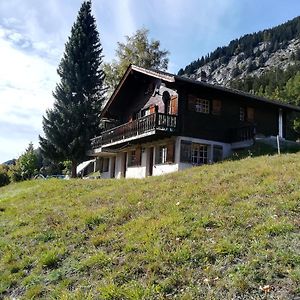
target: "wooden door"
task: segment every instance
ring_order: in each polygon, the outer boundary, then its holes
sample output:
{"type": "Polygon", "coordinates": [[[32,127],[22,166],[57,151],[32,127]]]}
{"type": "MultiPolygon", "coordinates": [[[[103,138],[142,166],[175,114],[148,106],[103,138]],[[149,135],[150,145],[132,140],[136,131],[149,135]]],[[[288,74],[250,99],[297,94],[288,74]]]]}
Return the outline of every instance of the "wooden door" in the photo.
{"type": "Polygon", "coordinates": [[[153,165],[154,151],[154,147],[150,147],[149,149],[148,156],[148,176],[152,176],[153,174],[153,165]]]}
{"type": "Polygon", "coordinates": [[[111,165],[112,163],[111,168],[111,178],[115,178],[115,169],[116,161],[116,157],[112,157],[111,159],[112,159],[111,165]]]}

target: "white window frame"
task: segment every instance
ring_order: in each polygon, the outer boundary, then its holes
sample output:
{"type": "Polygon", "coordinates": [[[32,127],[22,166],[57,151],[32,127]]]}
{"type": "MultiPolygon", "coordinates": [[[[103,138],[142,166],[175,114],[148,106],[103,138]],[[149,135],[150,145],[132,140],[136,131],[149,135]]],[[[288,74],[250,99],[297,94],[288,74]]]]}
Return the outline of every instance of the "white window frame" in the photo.
{"type": "Polygon", "coordinates": [[[159,159],[159,163],[161,164],[165,164],[167,161],[167,146],[165,145],[161,145],[163,146],[159,146],[159,152],[158,150],[159,159]]]}
{"type": "Polygon", "coordinates": [[[208,163],[208,145],[200,144],[196,143],[192,143],[191,150],[191,161],[193,165],[197,165],[206,164],[208,163]]]}

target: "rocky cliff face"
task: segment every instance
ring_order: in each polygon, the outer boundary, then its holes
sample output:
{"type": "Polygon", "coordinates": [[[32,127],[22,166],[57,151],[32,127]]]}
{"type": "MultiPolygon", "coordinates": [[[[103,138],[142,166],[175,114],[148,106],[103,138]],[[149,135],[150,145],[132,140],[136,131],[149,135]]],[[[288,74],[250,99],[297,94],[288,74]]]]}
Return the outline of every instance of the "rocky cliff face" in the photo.
{"type": "Polygon", "coordinates": [[[242,79],[249,76],[259,77],[266,72],[276,68],[285,70],[290,66],[300,61],[300,16],[294,19],[276,27],[255,33],[246,35],[238,39],[231,41],[228,46],[217,49],[205,57],[198,59],[179,71],[178,74],[184,76],[194,79],[207,81],[209,83],[229,86],[232,80],[242,79]]]}
{"type": "Polygon", "coordinates": [[[264,41],[254,48],[253,56],[244,59],[245,54],[242,52],[232,56],[227,64],[221,63],[221,58],[209,62],[196,70],[194,74],[187,75],[187,77],[198,80],[204,80],[209,83],[227,86],[232,79],[242,79],[249,75],[258,77],[265,73],[265,72],[274,68],[280,68],[286,70],[287,67],[294,64],[296,60],[294,58],[300,46],[300,39],[294,39],[290,41],[289,40],[285,49],[280,49],[274,52],[271,52],[267,50],[269,43],[264,41]]]}

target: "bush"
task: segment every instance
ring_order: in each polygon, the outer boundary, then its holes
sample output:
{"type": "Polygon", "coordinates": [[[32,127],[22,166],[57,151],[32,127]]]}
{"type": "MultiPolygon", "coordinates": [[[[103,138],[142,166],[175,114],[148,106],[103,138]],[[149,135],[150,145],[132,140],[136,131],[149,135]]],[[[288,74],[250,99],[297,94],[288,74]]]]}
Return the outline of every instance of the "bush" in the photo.
{"type": "Polygon", "coordinates": [[[18,182],[23,180],[23,179],[22,175],[21,170],[18,165],[14,165],[12,166],[11,166],[8,172],[9,177],[11,182],[18,182]]]}
{"type": "Polygon", "coordinates": [[[10,179],[8,173],[8,167],[3,165],[0,165],[0,187],[3,186],[8,185],[10,183],[10,179]]]}

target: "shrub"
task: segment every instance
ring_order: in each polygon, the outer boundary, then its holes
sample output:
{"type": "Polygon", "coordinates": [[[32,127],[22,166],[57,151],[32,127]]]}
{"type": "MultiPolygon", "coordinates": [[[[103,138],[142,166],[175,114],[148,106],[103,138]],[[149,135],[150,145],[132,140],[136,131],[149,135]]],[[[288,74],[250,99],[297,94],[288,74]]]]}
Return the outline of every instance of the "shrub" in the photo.
{"type": "Polygon", "coordinates": [[[8,185],[10,183],[10,179],[8,173],[8,167],[4,166],[5,165],[0,165],[0,187],[3,186],[8,185]]]}
{"type": "Polygon", "coordinates": [[[23,180],[23,179],[22,175],[21,170],[18,165],[14,165],[10,167],[8,172],[9,178],[11,182],[18,182],[23,180]]]}

